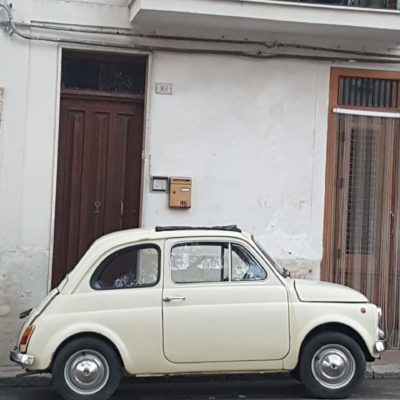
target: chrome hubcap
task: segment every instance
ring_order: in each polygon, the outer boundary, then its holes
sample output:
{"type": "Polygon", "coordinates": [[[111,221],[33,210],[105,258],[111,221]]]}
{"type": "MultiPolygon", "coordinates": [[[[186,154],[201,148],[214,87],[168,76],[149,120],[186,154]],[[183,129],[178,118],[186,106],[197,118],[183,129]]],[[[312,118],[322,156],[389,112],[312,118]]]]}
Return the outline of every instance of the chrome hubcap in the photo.
{"type": "Polygon", "coordinates": [[[316,352],[312,360],[312,371],[315,378],[322,386],[331,389],[339,389],[344,387],[353,379],[355,372],[355,361],[353,356],[349,350],[343,346],[334,344],[325,345],[316,352]]]}
{"type": "Polygon", "coordinates": [[[80,350],[70,356],[65,365],[64,372],[65,381],[70,389],[76,393],[81,394],[88,395],[96,393],[102,389],[108,381],[109,375],[109,367],[105,358],[99,353],[93,350],[80,350]]]}

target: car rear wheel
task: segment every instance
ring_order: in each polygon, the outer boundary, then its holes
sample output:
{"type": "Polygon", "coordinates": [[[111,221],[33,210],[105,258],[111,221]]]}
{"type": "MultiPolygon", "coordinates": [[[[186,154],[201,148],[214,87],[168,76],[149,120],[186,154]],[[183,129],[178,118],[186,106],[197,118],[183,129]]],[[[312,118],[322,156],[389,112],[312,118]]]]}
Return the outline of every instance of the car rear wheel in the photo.
{"type": "Polygon", "coordinates": [[[66,400],[106,400],[113,394],[118,387],[121,377],[121,363],[118,355],[110,345],[101,339],[93,337],[86,337],[76,339],[66,344],[59,352],[56,356],[53,366],[52,372],[54,385],[62,397],[66,400]]]}
{"type": "Polygon", "coordinates": [[[313,395],[320,398],[344,398],[351,394],[363,381],[366,365],[365,357],[360,347],[356,341],[349,336],[339,332],[325,332],[317,335],[308,340],[303,349],[301,355],[299,369],[301,379],[307,390],[313,395]]]}
{"type": "Polygon", "coordinates": [[[299,366],[297,366],[294,370],[290,371],[290,374],[292,378],[300,382],[301,382],[300,372],[299,370],[299,366]]]}

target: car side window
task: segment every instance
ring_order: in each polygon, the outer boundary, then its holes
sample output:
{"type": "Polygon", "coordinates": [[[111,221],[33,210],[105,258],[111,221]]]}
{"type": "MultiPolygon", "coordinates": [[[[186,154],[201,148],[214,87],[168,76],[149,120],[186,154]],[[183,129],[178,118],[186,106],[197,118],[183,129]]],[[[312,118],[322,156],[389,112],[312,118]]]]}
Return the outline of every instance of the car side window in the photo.
{"type": "Polygon", "coordinates": [[[175,245],[171,251],[171,278],[174,283],[192,283],[234,281],[254,281],[266,279],[267,273],[250,253],[243,247],[236,244],[212,242],[190,242],[175,245]]]}
{"type": "Polygon", "coordinates": [[[229,279],[229,255],[228,251],[229,247],[227,243],[219,243],[194,242],[190,243],[179,244],[173,247],[171,253],[171,277],[173,282],[178,283],[222,282],[229,279]]]}
{"type": "Polygon", "coordinates": [[[109,256],[101,263],[92,276],[90,283],[93,289],[118,289],[144,287],[153,286],[158,283],[160,272],[160,251],[158,247],[154,245],[143,245],[139,246],[131,246],[117,251],[109,256]]]}
{"type": "Polygon", "coordinates": [[[244,247],[234,244],[233,243],[231,249],[232,253],[231,266],[232,270],[231,275],[233,281],[247,281],[262,280],[266,279],[267,273],[259,264],[255,259],[244,247]]]}

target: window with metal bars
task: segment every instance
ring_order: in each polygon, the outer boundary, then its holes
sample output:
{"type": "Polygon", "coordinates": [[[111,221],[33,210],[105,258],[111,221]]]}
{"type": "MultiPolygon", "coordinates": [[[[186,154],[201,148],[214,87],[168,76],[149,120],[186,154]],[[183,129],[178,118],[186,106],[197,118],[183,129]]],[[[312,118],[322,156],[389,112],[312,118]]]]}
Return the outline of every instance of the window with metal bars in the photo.
{"type": "Polygon", "coordinates": [[[325,5],[347,6],[352,7],[356,7],[378,9],[398,9],[397,2],[396,0],[294,0],[298,2],[311,3],[325,5]]]}
{"type": "Polygon", "coordinates": [[[108,60],[72,57],[64,57],[62,64],[62,89],[88,90],[112,93],[119,93],[143,95],[145,86],[145,62],[131,62],[127,60],[108,60]]]}
{"type": "Polygon", "coordinates": [[[352,129],[350,139],[350,147],[348,177],[348,188],[346,224],[346,254],[355,254],[374,255],[375,234],[376,178],[377,140],[377,135],[375,131],[371,130],[366,130],[352,129]]]}
{"type": "Polygon", "coordinates": [[[338,105],[347,106],[353,106],[379,108],[396,108],[398,107],[400,95],[399,90],[399,81],[395,80],[345,76],[347,77],[340,77],[339,82],[338,105]]]}

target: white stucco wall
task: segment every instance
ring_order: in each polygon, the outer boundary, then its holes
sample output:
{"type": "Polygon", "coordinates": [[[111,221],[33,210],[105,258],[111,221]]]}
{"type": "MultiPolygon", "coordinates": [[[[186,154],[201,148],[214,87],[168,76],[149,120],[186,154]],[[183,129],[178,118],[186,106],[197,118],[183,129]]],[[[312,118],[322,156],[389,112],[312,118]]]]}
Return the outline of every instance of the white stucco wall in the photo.
{"type": "MultiPolygon", "coordinates": [[[[272,253],[294,269],[303,268],[300,275],[318,277],[322,245],[322,220],[327,98],[329,67],[312,63],[252,61],[238,58],[214,56],[197,56],[157,53],[152,57],[148,90],[142,223],[145,227],[160,224],[186,224],[203,225],[236,223],[259,236],[272,253]],[[167,194],[150,192],[150,175],[193,177],[193,207],[189,210],[170,210],[167,205],[167,194]],[[168,82],[173,84],[172,96],[155,95],[154,82],[168,82]]],[[[0,345],[0,365],[8,364],[8,351],[14,344],[20,323],[16,317],[20,311],[38,303],[48,289],[54,188],[53,184],[57,134],[59,55],[57,46],[40,43],[20,41],[1,35],[0,50],[5,56],[0,58],[0,86],[5,88],[0,158],[0,322],[2,338],[0,345]]]]}
{"type": "Polygon", "coordinates": [[[47,292],[49,271],[48,265],[51,218],[53,162],[54,151],[56,102],[57,48],[12,40],[4,35],[0,35],[0,86],[4,88],[3,120],[0,131],[0,315],[0,366],[8,362],[8,350],[15,344],[16,334],[20,326],[18,313],[38,303],[47,292]]]}
{"type": "Polygon", "coordinates": [[[302,270],[301,274],[318,278],[322,247],[323,204],[328,98],[329,65],[294,61],[258,61],[220,56],[182,55],[158,53],[153,56],[149,85],[149,118],[147,128],[147,161],[146,182],[151,175],[186,176],[193,178],[193,202],[191,210],[169,210],[167,204],[167,195],[144,188],[144,223],[147,227],[159,224],[183,224],[204,225],[236,223],[243,228],[256,234],[273,255],[292,266],[304,267],[304,259],[309,263],[307,270],[302,270]],[[172,96],[155,94],[154,86],[156,82],[173,83],[172,96]]]}
{"type": "MultiPolygon", "coordinates": [[[[1,29],[0,34],[0,84],[3,94],[0,98],[0,335],[0,377],[3,372],[1,367],[9,364],[8,355],[16,340],[16,336],[21,325],[18,314],[22,311],[38,304],[48,291],[53,211],[55,160],[58,131],[59,63],[60,47],[56,44],[23,40],[15,35],[11,37],[1,29]]],[[[90,1],[38,0],[14,0],[13,11],[16,21],[42,20],[94,24],[112,25],[124,27],[129,26],[128,13],[125,0],[90,1]]],[[[0,10],[0,21],[5,20],[5,12],[0,10]]]]}

